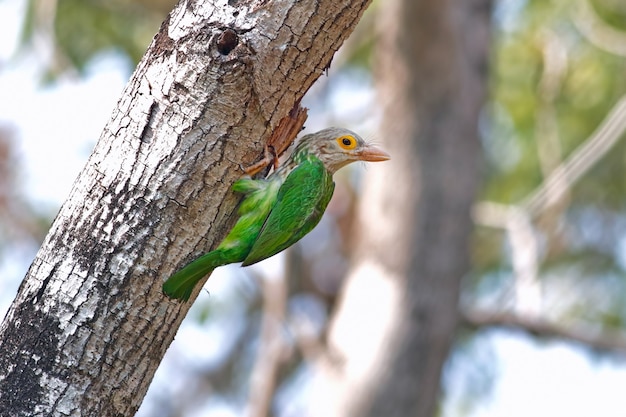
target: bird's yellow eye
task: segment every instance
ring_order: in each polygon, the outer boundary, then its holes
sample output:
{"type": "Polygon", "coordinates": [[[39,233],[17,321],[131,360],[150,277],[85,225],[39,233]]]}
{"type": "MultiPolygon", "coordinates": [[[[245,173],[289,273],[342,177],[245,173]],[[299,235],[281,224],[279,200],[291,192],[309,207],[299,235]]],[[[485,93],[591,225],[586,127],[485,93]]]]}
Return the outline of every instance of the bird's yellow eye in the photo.
{"type": "Polygon", "coordinates": [[[346,150],[351,150],[357,147],[357,142],[356,140],[353,136],[349,135],[345,135],[338,138],[337,141],[340,147],[346,150]]]}

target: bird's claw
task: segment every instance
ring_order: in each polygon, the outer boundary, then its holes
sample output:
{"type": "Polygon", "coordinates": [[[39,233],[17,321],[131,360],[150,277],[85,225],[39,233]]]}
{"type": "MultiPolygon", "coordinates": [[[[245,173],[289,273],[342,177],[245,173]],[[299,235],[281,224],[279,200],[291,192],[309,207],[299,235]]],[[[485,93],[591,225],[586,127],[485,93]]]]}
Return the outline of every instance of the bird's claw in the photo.
{"type": "Polygon", "coordinates": [[[259,161],[247,167],[243,167],[240,163],[240,167],[248,176],[252,177],[260,172],[265,168],[271,164],[272,164],[275,170],[278,166],[278,156],[277,156],[273,146],[265,144],[264,149],[264,157],[259,161]]]}

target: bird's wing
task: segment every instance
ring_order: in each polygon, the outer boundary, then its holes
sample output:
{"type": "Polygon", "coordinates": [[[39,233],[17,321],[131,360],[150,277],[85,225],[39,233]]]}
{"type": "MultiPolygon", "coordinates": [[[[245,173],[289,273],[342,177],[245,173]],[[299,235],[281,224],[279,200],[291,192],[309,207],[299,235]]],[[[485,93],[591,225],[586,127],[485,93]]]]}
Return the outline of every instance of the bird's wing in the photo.
{"type": "Polygon", "coordinates": [[[334,189],[334,183],[331,175],[317,158],[310,158],[298,165],[287,177],[278,192],[277,200],[250,251],[243,263],[244,266],[252,264],[264,259],[270,257],[295,243],[314,228],[321,218],[332,196],[334,189]]]}

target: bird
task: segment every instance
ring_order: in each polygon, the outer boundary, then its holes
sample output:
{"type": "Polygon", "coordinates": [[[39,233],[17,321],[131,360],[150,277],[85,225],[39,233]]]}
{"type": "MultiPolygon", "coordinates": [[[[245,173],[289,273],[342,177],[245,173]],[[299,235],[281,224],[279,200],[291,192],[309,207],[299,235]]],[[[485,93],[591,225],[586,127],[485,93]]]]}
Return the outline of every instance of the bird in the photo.
{"type": "Polygon", "coordinates": [[[300,240],[318,224],[333,194],[334,188],[333,174],[341,168],[355,161],[376,162],[390,160],[389,154],[364,140],[357,134],[345,128],[331,127],[298,138],[294,143],[292,154],[266,178],[255,179],[244,177],[234,182],[232,190],[245,195],[238,209],[238,221],[216,249],[204,254],[173,274],[164,282],[162,289],[165,295],[172,299],[188,301],[197,283],[216,268],[231,263],[242,262],[242,266],[248,266],[275,255],[300,240]]]}

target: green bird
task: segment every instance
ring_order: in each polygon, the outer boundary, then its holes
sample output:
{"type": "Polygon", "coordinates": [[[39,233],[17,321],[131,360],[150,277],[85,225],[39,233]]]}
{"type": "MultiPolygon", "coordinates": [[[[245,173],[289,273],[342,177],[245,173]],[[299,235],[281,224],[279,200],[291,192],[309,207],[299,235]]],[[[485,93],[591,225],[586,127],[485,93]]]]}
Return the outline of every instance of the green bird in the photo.
{"type": "Polygon", "coordinates": [[[196,284],[218,266],[243,261],[242,266],[250,265],[272,256],[292,245],[312,230],[319,222],[332,196],[335,186],[332,177],[337,170],[354,161],[384,161],[389,159],[389,154],[365,142],[360,136],[346,129],[332,127],[304,136],[295,141],[294,149],[289,158],[265,179],[242,178],[233,184],[232,189],[246,195],[238,210],[239,218],[236,224],[216,249],[196,259],[170,277],[163,285],[163,291],[169,298],[188,300],[196,284]]]}

